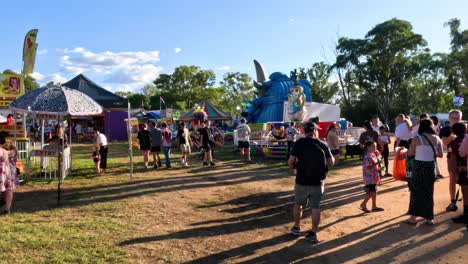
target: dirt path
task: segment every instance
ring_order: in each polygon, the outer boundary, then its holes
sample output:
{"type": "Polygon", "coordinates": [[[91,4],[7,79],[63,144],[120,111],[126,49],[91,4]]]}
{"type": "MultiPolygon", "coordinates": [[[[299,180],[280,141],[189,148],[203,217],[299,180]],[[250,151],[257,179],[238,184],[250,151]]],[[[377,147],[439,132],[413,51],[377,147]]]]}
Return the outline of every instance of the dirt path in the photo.
{"type": "MultiPolygon", "coordinates": [[[[202,263],[214,263],[225,262],[232,263],[332,263],[461,263],[468,259],[467,233],[464,226],[452,224],[450,218],[460,213],[445,213],[448,200],[448,178],[436,182],[435,199],[436,226],[423,225],[411,226],[403,223],[408,206],[409,194],[405,183],[385,177],[378,195],[378,204],[385,208],[385,212],[364,214],[356,208],[363,197],[360,165],[356,161],[355,166],[335,169],[327,181],[323,207],[321,230],[319,234],[320,244],[312,245],[303,239],[298,239],[288,234],[292,224],[293,179],[286,169],[265,165],[244,165],[238,162],[226,162],[206,171],[200,168],[172,171],[167,175],[150,180],[143,174],[135,179],[136,188],[147,190],[148,195],[130,199],[128,210],[132,210],[134,220],[139,224],[134,236],[120,243],[138,262],[145,263],[185,262],[202,263]]],[[[310,228],[310,220],[307,216],[302,223],[303,230],[310,228]]],[[[445,160],[440,160],[442,171],[446,171],[445,160]]]]}

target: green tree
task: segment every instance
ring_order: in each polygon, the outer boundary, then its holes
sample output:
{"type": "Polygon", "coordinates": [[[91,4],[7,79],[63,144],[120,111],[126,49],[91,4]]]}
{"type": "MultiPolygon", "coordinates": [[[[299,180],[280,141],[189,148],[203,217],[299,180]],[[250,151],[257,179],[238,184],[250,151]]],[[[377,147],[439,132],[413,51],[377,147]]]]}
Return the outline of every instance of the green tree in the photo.
{"type": "Polygon", "coordinates": [[[313,63],[312,68],[308,69],[300,68],[298,77],[302,79],[308,79],[311,84],[311,92],[313,102],[326,103],[332,103],[332,99],[337,93],[339,89],[338,82],[330,82],[329,80],[333,71],[333,66],[323,62],[313,63]]]}
{"type": "MultiPolygon", "coordinates": [[[[445,73],[445,68],[447,61],[447,54],[433,54],[425,53],[418,56],[417,60],[421,68],[418,74],[410,81],[408,83],[409,96],[406,98],[412,98],[411,102],[403,102],[403,105],[411,105],[412,113],[418,115],[422,113],[428,113],[447,112],[450,108],[450,100],[453,95],[453,91],[450,90],[445,73]]],[[[404,95],[399,97],[404,98],[404,95]]]]}
{"type": "MultiPolygon", "coordinates": [[[[191,66],[183,65],[176,68],[172,74],[161,74],[154,82],[156,89],[160,89],[162,95],[170,91],[170,98],[174,97],[174,102],[182,102],[181,106],[188,106],[191,100],[197,102],[206,98],[208,89],[213,88],[216,78],[215,73],[211,70],[203,70],[197,66],[191,66]]],[[[167,98],[163,97],[165,101],[167,98]]]]}
{"type": "MultiPolygon", "coordinates": [[[[34,89],[39,88],[40,86],[33,77],[32,77],[28,75],[24,80],[24,84],[25,90],[26,93],[33,90],[34,89]]],[[[19,74],[10,69],[7,69],[3,71],[3,74],[19,74]]]]}
{"type": "Polygon", "coordinates": [[[422,36],[413,32],[412,25],[406,21],[396,19],[392,19],[377,25],[371,30],[367,34],[364,39],[356,39],[340,38],[337,48],[339,53],[336,64],[339,68],[348,64],[355,66],[357,85],[366,90],[373,100],[377,102],[377,109],[387,124],[389,120],[392,106],[401,89],[405,82],[415,76],[419,69],[416,60],[414,60],[415,56],[421,52],[426,43],[422,36]]]}
{"type": "Polygon", "coordinates": [[[227,72],[223,77],[223,79],[220,83],[221,87],[220,93],[222,93],[220,105],[222,106],[222,109],[234,116],[240,114],[236,107],[240,106],[253,96],[254,90],[252,79],[249,75],[245,73],[235,72],[227,72]]]}
{"type": "MultiPolygon", "coordinates": [[[[461,23],[459,19],[453,18],[445,24],[450,27],[451,47],[451,52],[448,57],[446,67],[446,74],[449,82],[449,86],[456,96],[462,96],[466,98],[468,97],[468,29],[462,30],[459,28],[461,23]]],[[[467,114],[468,109],[468,105],[466,104],[460,108],[467,114]]]]}

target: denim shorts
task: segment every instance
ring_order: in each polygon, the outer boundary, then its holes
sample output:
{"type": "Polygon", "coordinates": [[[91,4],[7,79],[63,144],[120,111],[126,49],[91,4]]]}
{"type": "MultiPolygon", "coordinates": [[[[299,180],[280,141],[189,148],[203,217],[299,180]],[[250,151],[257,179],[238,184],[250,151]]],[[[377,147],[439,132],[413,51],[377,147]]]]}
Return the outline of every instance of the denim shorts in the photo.
{"type": "Polygon", "coordinates": [[[300,206],[305,207],[308,205],[313,209],[318,209],[320,208],[320,204],[323,196],[324,190],[324,185],[323,183],[320,185],[311,185],[311,186],[296,184],[294,189],[295,195],[295,204],[299,205],[300,206]]]}

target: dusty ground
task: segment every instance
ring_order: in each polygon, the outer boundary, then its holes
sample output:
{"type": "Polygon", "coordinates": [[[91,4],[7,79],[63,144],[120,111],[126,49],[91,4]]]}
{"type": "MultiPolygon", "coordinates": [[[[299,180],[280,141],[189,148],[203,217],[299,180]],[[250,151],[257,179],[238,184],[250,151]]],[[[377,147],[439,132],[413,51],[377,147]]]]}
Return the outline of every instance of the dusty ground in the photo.
{"type": "MultiPolygon", "coordinates": [[[[138,170],[133,179],[128,181],[127,165],[116,157],[118,165],[105,176],[69,180],[64,186],[64,212],[77,221],[87,214],[114,218],[117,223],[127,226],[120,231],[97,226],[95,232],[128,253],[127,263],[359,263],[468,263],[468,240],[466,227],[452,223],[450,218],[461,213],[445,213],[448,202],[448,178],[436,182],[435,199],[436,226],[421,224],[412,227],[404,223],[408,206],[409,194],[405,183],[384,177],[378,196],[379,206],[384,207],[384,212],[364,214],[357,208],[363,197],[360,160],[353,160],[339,166],[331,172],[326,184],[326,194],[324,198],[321,229],[318,235],[321,243],[313,245],[302,238],[296,238],[288,233],[292,225],[293,178],[283,164],[271,163],[246,164],[230,159],[224,159],[213,168],[203,169],[199,160],[192,160],[190,169],[180,169],[177,163],[172,170],[138,170]]],[[[20,188],[17,206],[19,212],[34,213],[43,209],[47,212],[54,199],[54,187],[40,186],[20,188]],[[42,196],[48,199],[40,202],[45,208],[38,208],[33,202],[39,203],[42,196]],[[43,187],[47,193],[40,192],[43,187]],[[35,209],[26,210],[28,206],[35,209]]],[[[311,220],[306,215],[301,228],[306,231],[310,226],[311,220]]],[[[441,159],[442,171],[446,172],[445,160],[441,159]]]]}
{"type": "MultiPolygon", "coordinates": [[[[379,192],[378,203],[385,208],[385,212],[364,214],[357,208],[363,196],[361,178],[361,167],[357,161],[350,168],[338,167],[327,180],[325,198],[323,202],[323,217],[319,237],[321,243],[314,245],[290,235],[293,177],[289,177],[286,169],[259,165],[247,166],[237,162],[225,162],[210,170],[193,169],[194,175],[183,171],[167,177],[141,182],[142,191],[148,189],[152,194],[139,201],[135,214],[139,225],[138,235],[120,243],[141,262],[178,262],[211,263],[219,262],[246,263],[352,263],[461,263],[468,259],[467,233],[464,226],[452,224],[450,218],[459,213],[446,213],[445,208],[449,199],[447,194],[448,182],[447,178],[436,183],[435,200],[436,225],[432,227],[421,223],[417,226],[410,226],[402,222],[406,219],[409,195],[405,183],[385,178],[379,192]]],[[[303,229],[310,228],[310,220],[307,216],[303,222],[303,229]]],[[[446,172],[445,161],[441,160],[442,170],[446,172]]]]}

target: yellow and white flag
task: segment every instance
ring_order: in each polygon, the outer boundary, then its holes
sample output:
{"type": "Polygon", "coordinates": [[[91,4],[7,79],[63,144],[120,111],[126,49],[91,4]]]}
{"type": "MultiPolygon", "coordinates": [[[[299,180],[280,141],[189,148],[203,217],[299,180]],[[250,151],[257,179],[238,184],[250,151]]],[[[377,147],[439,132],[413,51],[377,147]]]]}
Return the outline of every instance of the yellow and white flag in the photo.
{"type": "Polygon", "coordinates": [[[34,69],[35,60],[37,48],[36,37],[37,39],[38,29],[34,29],[29,31],[26,35],[23,48],[23,74],[27,75],[32,73],[34,69]]]}

